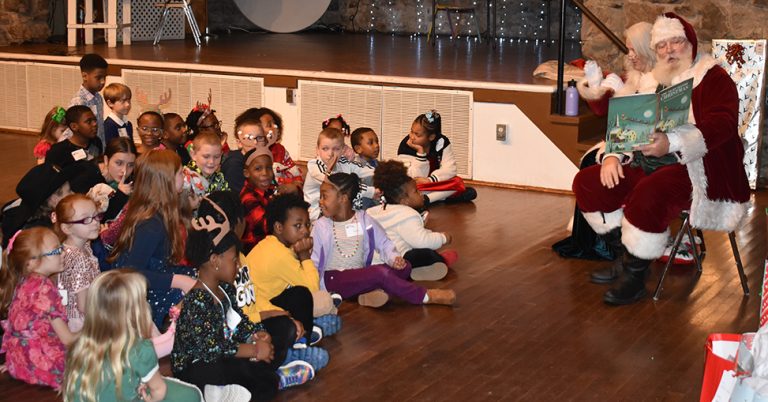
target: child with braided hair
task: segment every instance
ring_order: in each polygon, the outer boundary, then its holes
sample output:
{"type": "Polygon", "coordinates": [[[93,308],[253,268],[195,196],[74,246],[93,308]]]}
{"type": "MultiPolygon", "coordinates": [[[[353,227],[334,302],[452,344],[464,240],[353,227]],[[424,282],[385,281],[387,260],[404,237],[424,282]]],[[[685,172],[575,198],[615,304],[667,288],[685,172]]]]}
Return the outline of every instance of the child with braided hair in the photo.
{"type": "Polygon", "coordinates": [[[367,213],[383,227],[397,249],[412,266],[411,279],[416,280],[440,280],[447,274],[448,266],[453,264],[459,257],[455,251],[449,250],[442,253],[435,251],[441,247],[450,243],[452,238],[448,233],[433,232],[425,227],[425,219],[416,211],[423,207],[424,201],[423,197],[417,188],[415,180],[408,176],[407,169],[402,162],[393,160],[381,162],[376,168],[374,174],[374,186],[383,193],[383,204],[368,209],[367,213]]]}

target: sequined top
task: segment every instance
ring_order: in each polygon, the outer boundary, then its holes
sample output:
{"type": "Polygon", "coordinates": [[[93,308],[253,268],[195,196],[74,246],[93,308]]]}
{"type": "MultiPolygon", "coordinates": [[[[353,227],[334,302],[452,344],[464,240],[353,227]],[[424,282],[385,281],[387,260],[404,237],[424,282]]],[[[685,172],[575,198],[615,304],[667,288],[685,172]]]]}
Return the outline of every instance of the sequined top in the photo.
{"type": "Polygon", "coordinates": [[[236,303],[235,287],[230,284],[221,282],[219,287],[227,295],[218,302],[209,291],[204,288],[194,288],[184,296],[183,307],[177,324],[173,350],[171,356],[171,367],[174,375],[178,375],[192,364],[199,361],[210,363],[226,357],[233,357],[237,352],[239,344],[250,343],[253,334],[264,329],[262,325],[253,323],[236,303]],[[242,319],[233,331],[228,331],[225,315],[229,308],[232,301],[232,308],[242,319]]]}
{"type": "Polygon", "coordinates": [[[67,294],[66,312],[69,320],[76,319],[81,319],[85,317],[81,312],[85,308],[78,308],[78,304],[76,294],[81,291],[85,291],[100,272],[99,267],[98,260],[94,255],[89,242],[88,241],[82,249],[65,245],[62,257],[63,270],[59,275],[59,288],[66,290],[67,294]]]}

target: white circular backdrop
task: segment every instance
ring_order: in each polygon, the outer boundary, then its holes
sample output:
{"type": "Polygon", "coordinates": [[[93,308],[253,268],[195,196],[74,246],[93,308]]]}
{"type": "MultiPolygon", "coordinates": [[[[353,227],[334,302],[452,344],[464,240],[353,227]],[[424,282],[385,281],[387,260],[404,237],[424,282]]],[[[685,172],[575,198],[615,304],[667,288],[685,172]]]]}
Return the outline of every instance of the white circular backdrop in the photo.
{"type": "Polygon", "coordinates": [[[235,4],[248,19],[260,28],[277,33],[287,33],[300,31],[312,25],[322,16],[328,7],[331,0],[234,0],[235,4]]]}

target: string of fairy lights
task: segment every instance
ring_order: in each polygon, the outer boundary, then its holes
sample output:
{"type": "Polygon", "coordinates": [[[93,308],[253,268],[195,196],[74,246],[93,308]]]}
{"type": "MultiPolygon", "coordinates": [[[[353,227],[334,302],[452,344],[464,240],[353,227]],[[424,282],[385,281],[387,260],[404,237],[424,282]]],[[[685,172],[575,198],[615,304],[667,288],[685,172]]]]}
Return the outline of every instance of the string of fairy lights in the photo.
{"type": "MultiPolygon", "coordinates": [[[[495,36],[502,40],[516,40],[521,42],[554,40],[557,34],[557,25],[559,21],[559,8],[557,4],[551,5],[548,0],[488,0],[484,1],[471,1],[476,12],[462,14],[441,12],[437,14],[435,31],[439,35],[450,35],[452,23],[458,38],[467,37],[476,37],[478,26],[481,30],[485,30],[486,6],[494,7],[496,16],[496,25],[495,36]]],[[[408,27],[403,21],[413,15],[397,6],[398,0],[363,0],[361,6],[368,6],[368,21],[364,25],[366,32],[377,32],[398,33],[413,29],[408,27]]],[[[412,36],[427,34],[432,24],[432,0],[415,0],[415,32],[411,32],[412,36]]],[[[570,40],[581,40],[581,15],[579,10],[569,4],[567,13],[566,38],[570,40]]]]}

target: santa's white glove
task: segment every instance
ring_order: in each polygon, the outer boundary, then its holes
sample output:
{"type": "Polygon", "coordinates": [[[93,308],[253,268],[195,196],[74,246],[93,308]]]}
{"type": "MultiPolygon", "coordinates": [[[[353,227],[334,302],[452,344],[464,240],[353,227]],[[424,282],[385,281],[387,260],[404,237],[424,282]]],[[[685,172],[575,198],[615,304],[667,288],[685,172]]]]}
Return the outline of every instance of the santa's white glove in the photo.
{"type": "Polygon", "coordinates": [[[603,78],[603,74],[601,69],[599,65],[593,60],[588,60],[585,64],[584,69],[585,77],[587,81],[590,88],[595,88],[599,87],[603,78]]]}
{"type": "Polygon", "coordinates": [[[602,82],[600,86],[612,89],[615,92],[619,91],[624,85],[623,80],[619,76],[614,73],[610,73],[602,82]]]}

